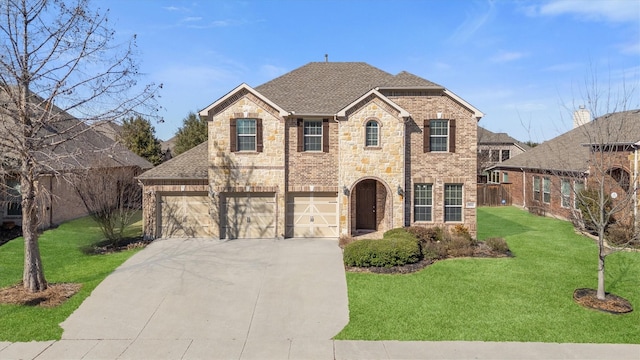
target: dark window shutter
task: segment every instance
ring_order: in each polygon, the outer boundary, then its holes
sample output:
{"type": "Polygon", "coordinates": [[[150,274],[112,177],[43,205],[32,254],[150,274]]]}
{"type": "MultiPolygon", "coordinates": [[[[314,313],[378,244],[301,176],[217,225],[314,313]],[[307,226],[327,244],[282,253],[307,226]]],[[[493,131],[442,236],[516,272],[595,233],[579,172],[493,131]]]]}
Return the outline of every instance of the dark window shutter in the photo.
{"type": "Polygon", "coordinates": [[[230,152],[236,152],[237,150],[236,139],[237,141],[236,124],[236,119],[231,119],[230,122],[230,152]]]}
{"type": "Polygon", "coordinates": [[[323,152],[328,153],[329,151],[329,119],[323,119],[322,134],[323,148],[323,152]]]}
{"type": "Polygon", "coordinates": [[[424,120],[424,124],[423,135],[424,135],[423,142],[423,152],[430,152],[430,120],[426,119],[428,120],[424,120]]]}
{"type": "Polygon", "coordinates": [[[449,120],[449,152],[454,153],[456,152],[456,121],[454,120],[449,120]]]}
{"type": "Polygon", "coordinates": [[[259,152],[263,152],[263,132],[262,119],[256,119],[256,151],[259,152]]]}
{"type": "Polygon", "coordinates": [[[304,132],[303,126],[304,124],[303,119],[297,119],[297,151],[299,152],[303,152],[304,150],[304,135],[303,130],[304,132]]]}

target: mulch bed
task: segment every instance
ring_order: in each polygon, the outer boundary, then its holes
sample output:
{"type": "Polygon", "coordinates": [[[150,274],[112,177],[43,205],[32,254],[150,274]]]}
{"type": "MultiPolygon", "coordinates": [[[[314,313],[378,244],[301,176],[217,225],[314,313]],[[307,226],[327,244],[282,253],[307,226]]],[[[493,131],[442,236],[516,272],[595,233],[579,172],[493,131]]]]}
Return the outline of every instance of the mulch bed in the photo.
{"type": "Polygon", "coordinates": [[[18,284],[7,288],[0,289],[0,304],[9,304],[44,307],[48,308],[57,306],[63,303],[72,296],[76,294],[81,288],[82,284],[69,283],[49,284],[46,290],[35,293],[30,293],[23,287],[22,282],[18,284]]]}
{"type": "Polygon", "coordinates": [[[138,248],[143,248],[147,246],[153,240],[144,240],[142,236],[138,236],[140,237],[125,238],[119,241],[117,245],[113,245],[110,241],[104,241],[90,246],[83,249],[86,254],[96,255],[100,255],[113,253],[138,248]]]}
{"type": "Polygon", "coordinates": [[[574,301],[584,307],[614,314],[622,314],[632,312],[633,308],[630,302],[623,298],[609,293],[605,293],[605,300],[599,300],[597,297],[597,292],[595,289],[581,288],[574,291],[573,296],[574,301]]]}

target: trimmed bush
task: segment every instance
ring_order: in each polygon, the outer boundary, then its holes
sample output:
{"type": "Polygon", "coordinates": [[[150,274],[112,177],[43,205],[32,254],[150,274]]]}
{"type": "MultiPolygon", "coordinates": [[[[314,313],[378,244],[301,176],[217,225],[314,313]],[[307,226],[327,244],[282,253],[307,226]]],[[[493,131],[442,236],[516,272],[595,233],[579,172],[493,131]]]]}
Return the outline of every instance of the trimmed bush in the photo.
{"type": "Polygon", "coordinates": [[[474,247],[473,240],[469,237],[462,235],[450,235],[448,239],[444,243],[448,249],[448,255],[452,257],[465,257],[472,256],[474,252],[474,247]]]}
{"type": "Polygon", "coordinates": [[[378,240],[368,239],[356,241],[347,245],[344,249],[344,262],[346,266],[369,267],[388,267],[399,266],[418,262],[420,259],[420,248],[416,240],[408,233],[406,234],[412,237],[405,237],[399,232],[393,234],[395,237],[378,240]]]}
{"type": "Polygon", "coordinates": [[[435,242],[443,240],[443,232],[441,228],[437,227],[428,227],[430,228],[419,226],[412,226],[405,229],[417,238],[421,243],[435,242]]]}
{"type": "Polygon", "coordinates": [[[506,242],[503,238],[490,238],[486,240],[485,239],[485,244],[492,250],[498,253],[505,254],[509,253],[509,248],[506,242]]]}
{"type": "Polygon", "coordinates": [[[607,230],[606,236],[606,240],[611,244],[617,246],[625,246],[632,245],[634,241],[635,234],[632,226],[626,225],[620,223],[616,223],[609,226],[607,230]]]}
{"type": "Polygon", "coordinates": [[[433,260],[442,259],[446,258],[448,254],[448,250],[446,245],[442,243],[438,242],[427,242],[422,244],[422,254],[425,259],[433,260]]]}

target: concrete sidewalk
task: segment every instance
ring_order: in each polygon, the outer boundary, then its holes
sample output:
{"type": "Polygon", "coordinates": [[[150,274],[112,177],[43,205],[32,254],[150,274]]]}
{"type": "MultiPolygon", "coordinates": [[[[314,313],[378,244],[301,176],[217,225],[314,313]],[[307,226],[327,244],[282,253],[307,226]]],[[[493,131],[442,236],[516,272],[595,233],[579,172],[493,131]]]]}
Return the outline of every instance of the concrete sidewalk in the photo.
{"type": "Polygon", "coordinates": [[[0,343],[0,359],[31,359],[44,360],[103,359],[107,360],[120,359],[253,359],[347,360],[406,359],[531,359],[640,360],[640,345],[582,344],[524,343],[460,342],[410,342],[388,341],[340,341],[299,339],[265,341],[252,351],[238,353],[236,349],[240,346],[233,341],[219,342],[203,339],[161,340],[63,340],[56,342],[0,343]]]}
{"type": "Polygon", "coordinates": [[[463,342],[334,341],[330,340],[348,323],[347,289],[341,253],[335,240],[309,239],[219,241],[208,239],[169,239],[156,241],[132,257],[103,281],[71,316],[61,324],[64,330],[61,341],[21,343],[0,343],[0,359],[232,359],[561,359],[640,359],[640,345],[616,345],[463,342]]]}

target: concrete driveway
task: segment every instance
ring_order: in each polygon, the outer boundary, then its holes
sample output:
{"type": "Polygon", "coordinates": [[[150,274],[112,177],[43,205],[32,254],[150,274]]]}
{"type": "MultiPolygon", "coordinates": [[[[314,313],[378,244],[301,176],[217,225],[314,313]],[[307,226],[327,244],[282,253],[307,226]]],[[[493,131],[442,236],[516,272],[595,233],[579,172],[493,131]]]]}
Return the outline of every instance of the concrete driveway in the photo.
{"type": "Polygon", "coordinates": [[[334,358],[332,342],[328,340],[339,332],[348,322],[348,300],[341,253],[336,240],[313,239],[257,240],[166,239],[156,241],[126,262],[102,282],[75,312],[61,326],[65,329],[61,340],[87,340],[88,358],[219,358],[223,359],[280,358],[334,358]]]}

